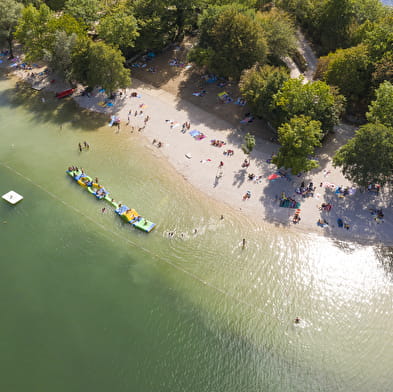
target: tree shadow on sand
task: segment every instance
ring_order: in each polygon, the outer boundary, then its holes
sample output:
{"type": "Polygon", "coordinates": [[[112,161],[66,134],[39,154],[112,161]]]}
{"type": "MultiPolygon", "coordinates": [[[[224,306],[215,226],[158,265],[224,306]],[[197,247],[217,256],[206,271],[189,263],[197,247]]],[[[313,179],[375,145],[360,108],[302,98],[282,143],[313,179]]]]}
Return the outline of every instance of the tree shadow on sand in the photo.
{"type": "Polygon", "coordinates": [[[3,104],[7,105],[12,108],[18,107],[22,107],[27,110],[32,114],[32,121],[38,123],[44,123],[51,122],[60,126],[67,123],[77,124],[79,129],[94,130],[104,125],[107,121],[107,116],[85,109],[81,109],[72,98],[67,98],[60,100],[55,97],[53,92],[43,91],[38,92],[30,88],[27,84],[19,83],[19,87],[12,88],[4,90],[0,93],[0,98],[3,104]]]}
{"type": "Polygon", "coordinates": [[[359,189],[352,195],[343,196],[337,193],[335,189],[327,189],[321,203],[332,204],[331,210],[320,209],[320,218],[326,220],[329,224],[322,233],[331,237],[341,239],[343,238],[365,240],[370,243],[381,242],[393,242],[389,235],[393,229],[392,219],[393,215],[389,207],[391,203],[389,197],[388,192],[378,195],[359,189]],[[383,208],[384,220],[376,219],[376,215],[372,211],[378,208],[383,208]]]}
{"type": "Polygon", "coordinates": [[[288,208],[280,207],[280,197],[284,192],[286,196],[295,198],[295,194],[294,190],[295,186],[293,179],[289,180],[284,177],[283,177],[270,181],[263,189],[263,193],[259,199],[264,206],[265,215],[264,219],[270,222],[277,222],[277,225],[285,226],[289,226],[291,222],[290,218],[295,212],[296,208],[288,208]]]}
{"type": "Polygon", "coordinates": [[[181,78],[184,72],[188,70],[187,64],[187,57],[189,50],[192,46],[195,39],[186,38],[181,44],[172,44],[167,49],[160,53],[157,53],[154,58],[149,58],[145,56],[141,56],[127,66],[131,69],[132,77],[133,77],[151,85],[157,88],[163,88],[165,91],[165,86],[169,83],[176,83],[176,79],[181,78]]]}
{"type": "MultiPolygon", "coordinates": [[[[240,94],[236,83],[226,82],[225,86],[220,87],[220,81],[212,83],[207,82],[204,77],[205,73],[200,70],[190,70],[179,83],[178,88],[178,98],[177,109],[189,111],[190,107],[196,107],[201,111],[214,115],[217,119],[213,125],[216,130],[226,130],[231,129],[238,130],[242,129],[258,135],[263,139],[268,140],[272,138],[274,134],[263,120],[255,118],[252,123],[241,124],[240,122],[251,109],[247,106],[241,106],[234,103],[240,94]],[[225,104],[218,98],[218,94],[225,91],[232,97],[233,101],[229,103],[225,104]]],[[[206,121],[203,115],[196,119],[200,123],[212,126],[211,121],[206,121]]]]}

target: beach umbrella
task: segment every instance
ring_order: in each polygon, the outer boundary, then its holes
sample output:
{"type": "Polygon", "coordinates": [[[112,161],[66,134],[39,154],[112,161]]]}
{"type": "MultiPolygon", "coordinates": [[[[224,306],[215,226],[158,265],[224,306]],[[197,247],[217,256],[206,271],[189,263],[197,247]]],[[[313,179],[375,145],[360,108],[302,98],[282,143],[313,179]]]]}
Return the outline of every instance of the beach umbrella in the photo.
{"type": "Polygon", "coordinates": [[[272,174],[268,176],[268,180],[274,180],[281,177],[279,176],[281,175],[279,175],[275,173],[273,174],[272,174]]]}

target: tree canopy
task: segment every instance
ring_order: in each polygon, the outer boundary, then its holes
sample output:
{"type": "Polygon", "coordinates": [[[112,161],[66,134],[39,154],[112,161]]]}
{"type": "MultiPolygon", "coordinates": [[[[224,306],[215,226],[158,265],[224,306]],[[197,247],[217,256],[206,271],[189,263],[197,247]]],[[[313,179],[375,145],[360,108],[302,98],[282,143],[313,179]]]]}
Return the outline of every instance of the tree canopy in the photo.
{"type": "Polygon", "coordinates": [[[319,81],[311,83],[303,83],[304,79],[302,77],[287,80],[283,85],[279,92],[275,94],[273,99],[272,110],[276,110],[277,119],[276,125],[289,122],[292,117],[303,115],[309,117],[313,120],[320,121],[324,133],[332,130],[333,126],[337,124],[340,116],[343,110],[343,105],[345,101],[344,97],[335,93],[325,82],[319,81]]]}
{"type": "Polygon", "coordinates": [[[318,18],[317,29],[319,36],[319,41],[322,46],[322,50],[326,53],[336,50],[338,48],[344,48],[350,45],[350,28],[354,21],[355,12],[353,0],[327,0],[322,2],[318,10],[318,18]]]}
{"type": "Polygon", "coordinates": [[[92,25],[98,18],[98,14],[102,8],[102,3],[98,0],[67,0],[64,5],[64,7],[68,14],[76,18],[77,19],[82,21],[88,25],[92,25]]]}
{"type": "Polygon", "coordinates": [[[31,5],[27,6],[23,11],[16,30],[15,34],[19,41],[24,44],[27,54],[28,60],[38,60],[52,52],[58,36],[58,32],[62,31],[67,35],[75,34],[77,36],[81,36],[85,35],[84,27],[74,18],[66,13],[58,16],[53,12],[44,4],[38,9],[31,5]]]}
{"type": "Polygon", "coordinates": [[[2,0],[0,3],[0,39],[5,39],[8,44],[11,58],[13,55],[13,42],[14,34],[17,24],[18,20],[22,13],[23,5],[15,0],[2,0]]]}
{"type": "Polygon", "coordinates": [[[280,90],[283,85],[289,78],[289,73],[284,67],[275,67],[267,65],[261,67],[257,65],[249,69],[244,71],[239,82],[239,87],[243,97],[247,100],[255,114],[264,118],[268,121],[274,120],[274,114],[272,110],[273,96],[280,90]]]}
{"type": "Polygon", "coordinates": [[[257,62],[264,63],[267,55],[267,45],[262,28],[259,23],[255,20],[255,14],[250,10],[245,9],[237,4],[229,4],[231,5],[209,7],[203,14],[200,21],[200,39],[199,46],[194,52],[190,54],[190,59],[200,64],[206,66],[208,70],[221,76],[228,77],[238,80],[243,70],[251,67],[257,62]]]}
{"type": "Polygon", "coordinates": [[[88,62],[87,82],[89,86],[94,87],[100,86],[110,93],[120,88],[126,88],[131,82],[130,75],[130,71],[124,67],[125,59],[121,54],[119,50],[112,47],[102,42],[91,42],[89,45],[87,54],[88,62]]]}
{"type": "Polygon", "coordinates": [[[369,23],[365,35],[364,42],[368,47],[370,55],[373,61],[377,61],[381,59],[387,52],[393,53],[393,15],[389,15],[373,23],[369,23]]]}
{"type": "Polygon", "coordinates": [[[54,33],[54,37],[53,44],[50,50],[44,49],[44,58],[53,69],[55,69],[58,74],[66,80],[70,82],[72,75],[72,61],[73,51],[75,47],[78,37],[75,33],[69,35],[64,31],[58,30],[54,33]]]}
{"type": "Polygon", "coordinates": [[[375,123],[379,123],[393,129],[393,86],[391,82],[386,81],[379,86],[379,88],[375,91],[376,99],[370,103],[368,114],[366,114],[368,121],[375,123]]]}
{"type": "Polygon", "coordinates": [[[393,83],[393,52],[388,52],[383,55],[381,59],[374,64],[374,70],[372,74],[372,82],[373,86],[377,88],[384,80],[388,81],[393,83]]]}
{"type": "Polygon", "coordinates": [[[295,32],[295,27],[293,19],[289,14],[276,8],[272,8],[269,12],[257,12],[256,15],[257,20],[261,25],[266,38],[270,57],[275,61],[291,54],[296,47],[297,42],[295,32]]]}
{"type": "Polygon", "coordinates": [[[278,128],[278,139],[281,146],[278,153],[273,157],[272,162],[279,168],[291,169],[293,174],[297,174],[301,172],[306,172],[314,168],[318,167],[318,161],[309,158],[314,154],[315,148],[321,145],[320,141],[322,137],[321,123],[305,116],[295,116],[287,123],[278,128]]]}
{"type": "MultiPolygon", "coordinates": [[[[345,49],[340,49],[335,52],[328,55],[326,59],[327,63],[326,69],[322,76],[325,81],[330,85],[337,86],[341,94],[342,94],[349,100],[356,101],[367,95],[371,77],[370,60],[368,53],[367,46],[363,44],[356,45],[357,46],[345,49]]],[[[321,58],[320,61],[323,62],[326,58],[321,58]]]]}
{"type": "Polygon", "coordinates": [[[105,42],[114,46],[123,47],[133,47],[135,43],[135,39],[139,36],[137,22],[134,16],[128,13],[122,8],[110,13],[101,19],[100,20],[97,29],[98,34],[105,42]]]}
{"type": "Polygon", "coordinates": [[[371,123],[363,126],[358,130],[353,138],[349,140],[347,144],[341,147],[337,152],[333,158],[333,163],[335,167],[341,167],[343,173],[345,177],[361,186],[366,186],[370,183],[377,183],[382,186],[392,180],[393,166],[393,130],[381,124],[375,124],[371,123]]]}
{"type": "Polygon", "coordinates": [[[24,44],[28,60],[36,60],[42,58],[47,43],[45,38],[48,36],[47,31],[47,24],[51,17],[52,11],[44,3],[38,9],[31,5],[29,5],[23,9],[22,14],[16,29],[15,35],[18,40],[24,44]]]}

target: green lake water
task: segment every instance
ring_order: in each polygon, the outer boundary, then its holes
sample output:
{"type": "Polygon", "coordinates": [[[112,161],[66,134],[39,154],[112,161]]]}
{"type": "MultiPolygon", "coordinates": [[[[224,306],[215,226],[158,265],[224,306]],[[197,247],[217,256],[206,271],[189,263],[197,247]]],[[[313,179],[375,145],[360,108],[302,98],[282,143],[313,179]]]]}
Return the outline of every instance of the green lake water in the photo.
{"type": "Polygon", "coordinates": [[[108,118],[79,111],[71,101],[58,102],[51,96],[25,89],[15,90],[13,82],[2,79],[0,83],[0,195],[13,189],[25,197],[20,204],[12,207],[0,199],[0,390],[12,392],[37,391],[75,392],[100,391],[174,392],[307,391],[380,392],[393,390],[393,307],[393,254],[392,249],[332,241],[312,234],[291,233],[262,222],[258,225],[209,199],[191,187],[158,156],[154,156],[140,136],[123,133],[117,134],[107,126],[108,118]],[[128,205],[159,225],[151,234],[145,234],[123,223],[107,204],[105,214],[100,213],[104,202],[96,200],[64,173],[69,165],[77,165],[104,184],[115,199],[128,205]],[[78,152],[77,143],[89,141],[90,151],[78,152]],[[299,325],[292,323],[296,315],[303,319],[299,325]],[[241,250],[241,238],[247,238],[246,248],[241,250]],[[176,234],[168,239],[168,231],[176,234]]]}

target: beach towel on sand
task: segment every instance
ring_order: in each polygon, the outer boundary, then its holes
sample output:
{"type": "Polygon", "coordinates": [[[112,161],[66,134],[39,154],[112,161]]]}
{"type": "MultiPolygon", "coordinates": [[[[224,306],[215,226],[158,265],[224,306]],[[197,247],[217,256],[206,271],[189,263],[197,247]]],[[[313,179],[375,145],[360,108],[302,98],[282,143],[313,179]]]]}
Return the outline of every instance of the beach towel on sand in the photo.
{"type": "Polygon", "coordinates": [[[197,130],[193,130],[188,133],[193,137],[198,136],[196,135],[200,135],[200,132],[197,130]]]}
{"type": "Polygon", "coordinates": [[[201,140],[207,137],[205,136],[207,135],[205,135],[201,132],[197,130],[192,130],[194,131],[190,131],[189,133],[193,138],[197,140],[201,140]]]}

